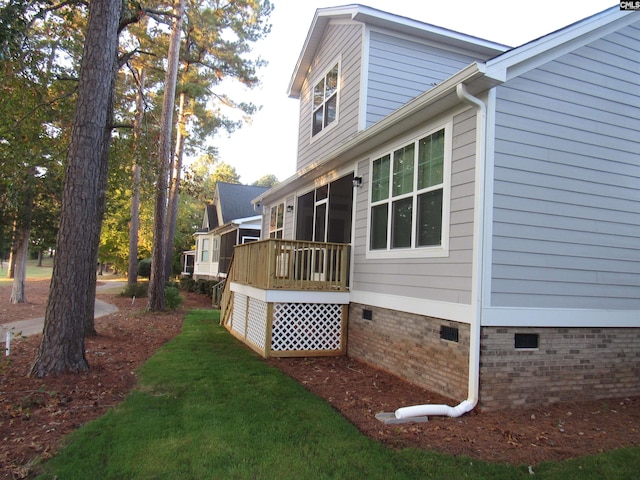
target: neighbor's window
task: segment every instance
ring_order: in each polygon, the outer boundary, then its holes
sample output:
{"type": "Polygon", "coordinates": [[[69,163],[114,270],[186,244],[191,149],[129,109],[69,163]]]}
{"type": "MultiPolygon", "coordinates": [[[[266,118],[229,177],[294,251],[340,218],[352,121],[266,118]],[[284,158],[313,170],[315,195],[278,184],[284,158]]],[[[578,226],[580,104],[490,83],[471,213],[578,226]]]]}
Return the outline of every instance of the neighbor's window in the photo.
{"type": "Polygon", "coordinates": [[[210,240],[207,238],[203,239],[202,240],[201,262],[208,262],[209,260],[209,244],[210,240]]]}
{"type": "Polygon", "coordinates": [[[219,245],[220,237],[218,236],[214,236],[213,239],[212,246],[212,250],[211,261],[214,262],[219,262],[220,256],[220,252],[219,245]]]}
{"type": "Polygon", "coordinates": [[[283,238],[284,214],[284,202],[270,208],[270,217],[269,238],[283,238]]]}
{"type": "Polygon", "coordinates": [[[436,131],[372,161],[371,188],[370,250],[387,250],[442,246],[445,151],[445,128],[436,131]]]}
{"type": "Polygon", "coordinates": [[[339,64],[337,64],[314,86],[313,93],[312,135],[316,135],[336,120],[337,116],[338,84],[339,72],[339,64]]]}

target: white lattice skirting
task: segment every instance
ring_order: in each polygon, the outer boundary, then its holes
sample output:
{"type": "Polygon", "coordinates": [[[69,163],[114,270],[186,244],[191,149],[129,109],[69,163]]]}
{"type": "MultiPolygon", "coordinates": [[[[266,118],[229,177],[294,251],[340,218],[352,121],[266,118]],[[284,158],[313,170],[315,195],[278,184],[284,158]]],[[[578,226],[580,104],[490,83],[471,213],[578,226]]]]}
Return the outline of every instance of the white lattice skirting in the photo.
{"type": "Polygon", "coordinates": [[[341,349],[342,317],[342,305],[336,304],[275,303],[273,310],[273,316],[271,350],[276,351],[335,351],[341,349]]]}
{"type": "Polygon", "coordinates": [[[246,335],[247,325],[246,316],[248,296],[240,294],[235,294],[234,296],[232,317],[231,322],[231,329],[236,332],[243,337],[246,335]]]}
{"type": "Polygon", "coordinates": [[[251,345],[257,349],[264,355],[268,355],[267,350],[281,354],[288,352],[338,352],[342,350],[343,316],[342,304],[295,303],[273,303],[273,317],[271,323],[271,346],[267,349],[268,327],[269,323],[268,314],[269,310],[268,303],[236,292],[234,298],[231,325],[232,332],[246,343],[251,345]]]}
{"type": "Polygon", "coordinates": [[[232,330],[237,333],[240,337],[249,341],[264,352],[266,345],[267,315],[267,303],[241,294],[234,294],[233,312],[231,326],[232,330]]]}

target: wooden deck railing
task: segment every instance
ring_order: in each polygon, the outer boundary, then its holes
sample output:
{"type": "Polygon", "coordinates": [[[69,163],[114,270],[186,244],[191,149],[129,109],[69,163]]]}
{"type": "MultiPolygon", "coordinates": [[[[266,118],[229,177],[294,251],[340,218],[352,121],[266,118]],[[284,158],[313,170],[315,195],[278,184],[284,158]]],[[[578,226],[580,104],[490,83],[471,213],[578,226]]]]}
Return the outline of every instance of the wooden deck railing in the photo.
{"type": "Polygon", "coordinates": [[[234,250],[233,271],[229,272],[227,280],[263,289],[308,290],[348,291],[349,245],[344,244],[275,239],[270,239],[236,246],[234,250]]]}

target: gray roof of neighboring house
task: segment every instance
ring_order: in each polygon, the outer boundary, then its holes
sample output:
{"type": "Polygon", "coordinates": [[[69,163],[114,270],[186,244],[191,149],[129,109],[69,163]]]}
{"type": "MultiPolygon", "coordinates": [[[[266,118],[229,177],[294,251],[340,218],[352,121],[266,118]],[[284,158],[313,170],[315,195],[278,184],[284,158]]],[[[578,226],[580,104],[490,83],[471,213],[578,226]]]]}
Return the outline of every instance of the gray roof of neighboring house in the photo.
{"type": "Polygon", "coordinates": [[[219,204],[222,215],[221,225],[227,224],[230,220],[254,216],[258,214],[254,209],[250,201],[269,189],[266,187],[254,186],[222,182],[218,182],[217,185],[219,204]]]}

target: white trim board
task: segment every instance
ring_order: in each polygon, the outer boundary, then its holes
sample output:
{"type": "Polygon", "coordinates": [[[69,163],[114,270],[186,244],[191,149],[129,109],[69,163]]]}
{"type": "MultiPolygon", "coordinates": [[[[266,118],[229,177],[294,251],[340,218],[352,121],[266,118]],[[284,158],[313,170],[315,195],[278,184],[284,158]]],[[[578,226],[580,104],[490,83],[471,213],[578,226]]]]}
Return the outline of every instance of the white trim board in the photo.
{"type": "Polygon", "coordinates": [[[609,310],[575,309],[529,308],[489,307],[482,310],[482,326],[521,327],[555,327],[559,328],[568,327],[575,328],[579,327],[594,328],[622,328],[633,327],[640,328],[640,310],[609,310]]]}
{"type": "Polygon", "coordinates": [[[232,282],[230,286],[231,291],[265,302],[280,303],[295,303],[318,304],[349,304],[349,292],[330,292],[312,291],[306,290],[302,291],[286,290],[265,290],[245,285],[232,282]]]}
{"type": "Polygon", "coordinates": [[[350,298],[352,302],[364,305],[409,313],[419,315],[471,324],[474,318],[475,310],[472,305],[437,301],[433,300],[400,296],[370,292],[360,291],[351,291],[350,298]]]}

